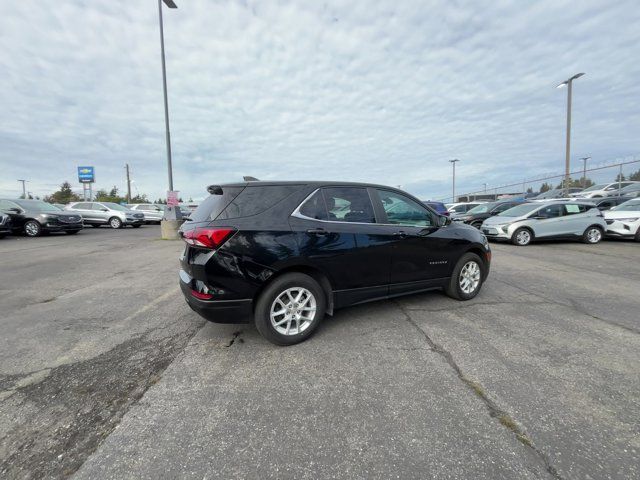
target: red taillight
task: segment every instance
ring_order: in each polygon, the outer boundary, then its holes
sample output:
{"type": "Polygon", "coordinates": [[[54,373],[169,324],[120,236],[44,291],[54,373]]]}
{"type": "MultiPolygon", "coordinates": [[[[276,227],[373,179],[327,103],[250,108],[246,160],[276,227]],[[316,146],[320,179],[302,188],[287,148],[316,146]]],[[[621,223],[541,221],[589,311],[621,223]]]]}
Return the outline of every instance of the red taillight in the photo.
{"type": "Polygon", "coordinates": [[[214,298],[212,294],[202,293],[192,289],[191,291],[191,295],[199,299],[206,300],[214,298]]]}
{"type": "Polygon", "coordinates": [[[221,246],[225,241],[231,237],[236,230],[231,228],[196,227],[198,228],[184,232],[183,239],[187,244],[202,248],[215,249],[221,246]]]}

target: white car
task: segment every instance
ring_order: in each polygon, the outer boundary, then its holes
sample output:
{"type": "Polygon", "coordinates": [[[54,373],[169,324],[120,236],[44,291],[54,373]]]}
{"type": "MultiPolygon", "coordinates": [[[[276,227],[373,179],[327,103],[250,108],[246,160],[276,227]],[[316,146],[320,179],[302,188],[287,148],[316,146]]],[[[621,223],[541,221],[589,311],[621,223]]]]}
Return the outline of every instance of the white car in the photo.
{"type": "Polygon", "coordinates": [[[612,208],[604,213],[605,220],[607,225],[607,229],[606,233],[611,236],[616,236],[629,238],[633,238],[637,241],[640,241],[640,198],[636,198],[623,203],[617,206],[612,208]]]}
{"type": "Polygon", "coordinates": [[[570,194],[570,197],[577,198],[597,198],[615,195],[621,189],[639,182],[631,181],[623,181],[621,182],[614,182],[594,185],[585,189],[578,193],[570,194]]]}
{"type": "Polygon", "coordinates": [[[481,202],[462,202],[458,203],[446,204],[447,209],[452,215],[457,214],[463,214],[476,206],[480,205],[482,203],[487,203],[485,202],[481,202]]]}
{"type": "Polygon", "coordinates": [[[142,212],[146,223],[160,223],[164,216],[164,205],[148,204],[130,204],[129,207],[132,210],[142,212]]]}

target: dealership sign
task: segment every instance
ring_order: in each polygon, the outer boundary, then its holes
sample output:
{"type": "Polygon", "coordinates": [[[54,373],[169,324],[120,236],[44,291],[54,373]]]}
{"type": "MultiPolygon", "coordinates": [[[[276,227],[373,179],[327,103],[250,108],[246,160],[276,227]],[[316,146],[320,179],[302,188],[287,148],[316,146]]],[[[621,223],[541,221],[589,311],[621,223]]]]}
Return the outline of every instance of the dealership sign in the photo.
{"type": "Polygon", "coordinates": [[[78,179],[80,183],[95,183],[94,167],[92,166],[78,166],[78,179]]]}

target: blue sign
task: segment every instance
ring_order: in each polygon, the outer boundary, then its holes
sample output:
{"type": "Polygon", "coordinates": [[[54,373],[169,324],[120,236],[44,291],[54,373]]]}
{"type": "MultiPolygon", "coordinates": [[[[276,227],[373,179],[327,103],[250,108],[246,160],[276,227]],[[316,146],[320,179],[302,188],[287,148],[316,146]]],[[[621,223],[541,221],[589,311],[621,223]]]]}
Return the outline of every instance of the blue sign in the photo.
{"type": "Polygon", "coordinates": [[[95,183],[94,167],[92,166],[78,166],[78,179],[80,183],[95,183]]]}

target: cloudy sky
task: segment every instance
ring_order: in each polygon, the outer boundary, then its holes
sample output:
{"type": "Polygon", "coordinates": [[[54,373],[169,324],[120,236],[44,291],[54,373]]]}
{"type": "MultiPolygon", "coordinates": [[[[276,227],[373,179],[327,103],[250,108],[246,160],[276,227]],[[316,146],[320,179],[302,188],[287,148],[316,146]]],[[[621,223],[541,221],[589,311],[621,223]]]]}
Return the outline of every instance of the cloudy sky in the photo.
{"type": "MultiPolygon", "coordinates": [[[[423,198],[446,198],[451,188],[450,158],[458,158],[458,191],[468,191],[563,171],[566,92],[553,87],[578,71],[587,73],[574,84],[573,162],[577,169],[580,156],[592,155],[594,164],[640,154],[640,10],[636,1],[481,1],[337,0],[333,1],[219,0],[177,0],[178,10],[165,10],[165,32],[175,187],[183,197],[202,198],[208,184],[239,180],[243,174],[265,179],[335,179],[400,185],[423,198]]],[[[40,195],[49,193],[64,180],[75,182],[77,165],[95,165],[99,188],[124,187],[124,163],[131,164],[135,192],[164,197],[167,183],[157,5],[154,0],[116,1],[110,0],[0,1],[0,195],[15,196],[21,192],[17,178],[29,179],[28,190],[40,195]]]]}

